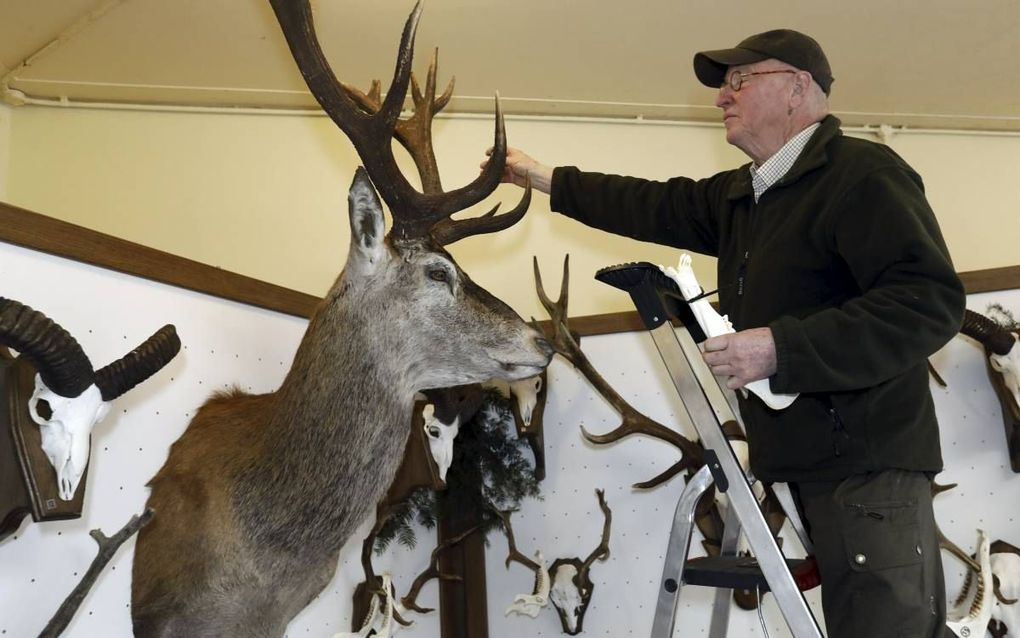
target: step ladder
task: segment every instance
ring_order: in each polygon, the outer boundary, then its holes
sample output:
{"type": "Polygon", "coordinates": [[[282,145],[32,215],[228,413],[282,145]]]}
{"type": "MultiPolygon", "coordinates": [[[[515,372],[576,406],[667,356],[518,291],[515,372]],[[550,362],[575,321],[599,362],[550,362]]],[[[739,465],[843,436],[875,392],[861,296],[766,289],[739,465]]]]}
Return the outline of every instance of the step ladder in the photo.
{"type": "MultiPolygon", "coordinates": [[[[603,268],[597,272],[596,279],[629,293],[658,350],[705,449],[706,464],[687,483],[676,508],[659,589],[651,638],[672,638],[681,589],[684,585],[716,587],[709,638],[725,638],[728,626],[731,588],[771,591],[794,638],[821,638],[823,634],[800,590],[818,583],[812,560],[786,560],[769,529],[746,474],[725,437],[722,424],[737,420],[717,381],[702,358],[698,346],[706,337],[674,281],[653,264],[641,262],[603,268]],[[688,559],[696,504],[713,483],[718,491],[728,494],[729,502],[720,557],[688,559]],[[754,558],[736,556],[741,531],[746,537],[754,558]],[[674,329],[671,320],[677,319],[684,327],[674,329]]],[[[810,546],[788,494],[780,500],[809,554],[810,546]]]]}

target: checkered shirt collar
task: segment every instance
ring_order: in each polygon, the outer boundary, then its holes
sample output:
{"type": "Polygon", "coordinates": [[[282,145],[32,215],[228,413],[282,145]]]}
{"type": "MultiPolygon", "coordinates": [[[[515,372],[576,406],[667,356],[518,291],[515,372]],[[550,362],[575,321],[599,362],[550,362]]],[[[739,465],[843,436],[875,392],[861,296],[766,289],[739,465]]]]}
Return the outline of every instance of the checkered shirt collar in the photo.
{"type": "Polygon", "coordinates": [[[815,123],[802,131],[789,140],[780,150],[758,167],[751,163],[750,170],[755,202],[757,202],[762,194],[784,176],[794,164],[820,123],[815,123]]]}

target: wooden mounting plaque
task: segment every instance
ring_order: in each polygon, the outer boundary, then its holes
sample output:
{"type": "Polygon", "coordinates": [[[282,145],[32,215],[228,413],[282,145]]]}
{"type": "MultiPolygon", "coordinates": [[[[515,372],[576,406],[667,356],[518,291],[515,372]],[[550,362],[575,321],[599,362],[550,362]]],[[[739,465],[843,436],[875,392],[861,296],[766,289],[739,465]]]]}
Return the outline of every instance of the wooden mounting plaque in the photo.
{"type": "Polygon", "coordinates": [[[87,471],[83,475],[73,499],[69,501],[60,500],[56,474],[42,449],[40,430],[29,414],[28,402],[34,390],[35,367],[24,358],[13,359],[5,348],[0,348],[0,405],[0,448],[0,539],[16,530],[24,516],[31,512],[34,521],[61,520],[79,518],[82,511],[87,471]]]}

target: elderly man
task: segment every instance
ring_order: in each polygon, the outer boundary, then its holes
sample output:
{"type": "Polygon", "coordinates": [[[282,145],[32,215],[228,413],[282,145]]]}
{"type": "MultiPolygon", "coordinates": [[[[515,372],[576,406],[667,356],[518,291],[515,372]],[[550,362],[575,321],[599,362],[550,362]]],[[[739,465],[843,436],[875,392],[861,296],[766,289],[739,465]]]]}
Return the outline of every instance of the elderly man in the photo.
{"type": "Polygon", "coordinates": [[[718,89],[715,104],[721,109],[727,140],[751,158],[751,164],[699,180],[677,177],[664,182],[584,172],[572,167],[549,167],[512,148],[504,180],[523,185],[525,178],[550,195],[552,208],[588,225],[641,240],[679,247],[718,257],[719,306],[738,332],[706,341],[704,359],[731,389],[765,377],[775,393],[801,393],[786,410],[772,410],[751,393],[739,402],[749,442],[751,469],[760,480],[789,482],[814,543],[821,572],[823,605],[829,638],[872,636],[943,636],[946,600],[930,492],[930,480],[942,467],[938,428],[927,378],[926,359],[959,331],[964,307],[964,294],[918,174],[887,146],[842,135],[839,120],[828,114],[827,98],[834,78],[819,43],[799,32],[783,29],[750,36],[734,48],[696,53],[693,67],[701,83],[718,89]]]}

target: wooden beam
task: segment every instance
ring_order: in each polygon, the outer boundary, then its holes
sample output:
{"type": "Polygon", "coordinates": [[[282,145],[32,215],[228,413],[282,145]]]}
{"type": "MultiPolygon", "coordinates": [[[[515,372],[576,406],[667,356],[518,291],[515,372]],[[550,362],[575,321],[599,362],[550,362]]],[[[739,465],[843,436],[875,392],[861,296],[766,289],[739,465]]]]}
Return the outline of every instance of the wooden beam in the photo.
{"type": "Polygon", "coordinates": [[[310,295],[210,266],[83,227],[6,204],[0,202],[0,241],[92,265],[262,308],[300,317],[309,317],[320,299],[310,295]]]}
{"type": "Polygon", "coordinates": [[[971,294],[1015,289],[1020,288],[1020,265],[964,272],[958,274],[964,284],[966,292],[971,294]]]}

